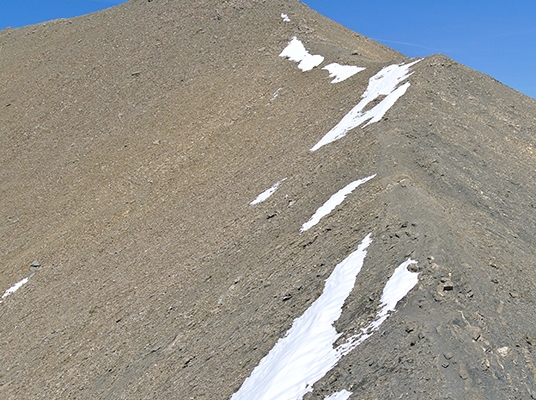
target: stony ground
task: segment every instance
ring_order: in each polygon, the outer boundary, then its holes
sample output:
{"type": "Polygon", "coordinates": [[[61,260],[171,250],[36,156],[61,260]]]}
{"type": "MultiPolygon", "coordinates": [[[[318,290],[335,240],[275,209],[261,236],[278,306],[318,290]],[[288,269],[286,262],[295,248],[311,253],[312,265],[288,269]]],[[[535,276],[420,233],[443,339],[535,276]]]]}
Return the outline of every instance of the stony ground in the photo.
{"type": "Polygon", "coordinates": [[[377,333],[347,356],[317,384],[308,399],[321,399],[342,388],[355,393],[350,399],[536,399],[536,257],[535,252],[536,208],[536,102],[481,74],[440,55],[425,58],[412,68],[411,87],[378,124],[352,130],[346,137],[313,153],[308,150],[360,100],[369,78],[386,65],[406,61],[405,57],[322,17],[296,1],[133,1],[93,15],[0,31],[0,292],[33,273],[28,283],[0,304],[0,399],[228,399],[291,325],[323,291],[325,278],[371,232],[373,240],[364,267],[335,327],[346,338],[367,324],[376,313],[383,288],[393,268],[410,257],[418,261],[419,282],[377,333]],[[314,54],[323,54],[328,62],[358,65],[368,69],[335,86],[320,67],[306,73],[278,55],[294,35],[314,54]],[[299,227],[334,193],[351,181],[374,174],[378,176],[350,196],[339,208],[306,233],[299,227]],[[288,178],[273,196],[257,206],[248,205],[257,195],[283,178],[288,178]],[[286,24],[279,14],[286,13],[292,21],[286,24]],[[35,259],[42,267],[28,271],[35,259]]]}

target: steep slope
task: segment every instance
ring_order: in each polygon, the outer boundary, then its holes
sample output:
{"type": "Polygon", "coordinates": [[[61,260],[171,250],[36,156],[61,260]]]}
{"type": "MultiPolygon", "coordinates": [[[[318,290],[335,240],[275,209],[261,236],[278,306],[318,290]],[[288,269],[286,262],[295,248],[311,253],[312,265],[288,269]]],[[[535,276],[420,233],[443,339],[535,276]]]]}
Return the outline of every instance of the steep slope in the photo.
{"type": "Polygon", "coordinates": [[[296,1],[266,2],[257,1],[183,2],[138,0],[89,16],[0,32],[0,175],[0,268],[0,291],[30,276],[30,280],[0,303],[0,393],[2,398],[111,398],[229,399],[294,323],[323,293],[326,279],[371,234],[363,266],[335,324],[339,346],[373,322],[382,306],[382,292],[395,269],[411,257],[419,282],[371,337],[347,354],[316,383],[306,398],[323,399],[344,389],[354,394],[349,398],[536,398],[534,343],[536,190],[534,186],[536,102],[442,56],[431,56],[410,66],[405,57],[327,20],[296,1]],[[392,65],[408,69],[390,90],[380,90],[357,114],[378,115],[378,122],[363,121],[340,139],[309,151],[371,92],[373,78],[392,65]],[[322,64],[304,73],[293,60],[280,56],[295,36],[310,54],[324,56],[322,64]],[[358,180],[375,176],[353,188],[338,206],[305,231],[304,224],[338,191],[358,180]],[[337,84],[323,67],[334,62],[366,68],[337,84]],[[280,182],[271,197],[250,206],[260,193],[280,182]],[[403,85],[405,92],[392,102],[387,101],[403,85]],[[27,270],[35,259],[42,267],[27,270]]]}

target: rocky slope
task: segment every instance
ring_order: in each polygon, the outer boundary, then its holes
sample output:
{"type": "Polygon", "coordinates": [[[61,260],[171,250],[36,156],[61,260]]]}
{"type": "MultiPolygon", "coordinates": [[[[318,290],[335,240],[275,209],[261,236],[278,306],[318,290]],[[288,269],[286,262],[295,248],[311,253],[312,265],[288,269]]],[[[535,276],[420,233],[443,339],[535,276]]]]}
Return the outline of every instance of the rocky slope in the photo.
{"type": "MultiPolygon", "coordinates": [[[[133,1],[93,15],[0,32],[0,292],[28,278],[28,282],[1,300],[0,313],[0,397],[8,399],[72,398],[85,399],[227,399],[237,392],[263,358],[323,292],[326,280],[369,233],[372,240],[354,286],[334,326],[340,334],[336,347],[369,325],[382,307],[382,292],[394,269],[410,257],[419,280],[382,325],[309,388],[305,398],[324,399],[346,389],[352,398],[536,399],[536,271],[535,239],[536,225],[535,150],[536,102],[439,54],[413,64],[396,88],[408,82],[407,88],[378,121],[351,129],[339,140],[309,151],[362,100],[374,77],[386,67],[414,61],[322,17],[297,1],[133,1]],[[319,222],[302,233],[303,224],[334,194],[352,182],[373,175],[319,222]],[[279,56],[295,36],[311,54],[324,56],[323,63],[304,73],[294,61],[279,56]],[[366,68],[336,84],[323,67],[334,62],[366,68]],[[249,204],[278,181],[278,189],[262,203],[249,204]]],[[[379,93],[361,112],[380,109],[392,92],[379,93]]]]}

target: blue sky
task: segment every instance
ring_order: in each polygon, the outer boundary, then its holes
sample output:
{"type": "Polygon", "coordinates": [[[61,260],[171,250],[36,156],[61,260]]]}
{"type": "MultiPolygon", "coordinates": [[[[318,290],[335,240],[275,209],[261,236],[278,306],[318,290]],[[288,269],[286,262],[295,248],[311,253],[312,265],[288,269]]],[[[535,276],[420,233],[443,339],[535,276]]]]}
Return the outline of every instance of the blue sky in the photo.
{"type": "Polygon", "coordinates": [[[0,0],[0,30],[10,26],[14,28],[59,18],[69,18],[89,13],[114,6],[126,2],[125,0],[0,0]]]}
{"type": "Polygon", "coordinates": [[[343,0],[339,1],[317,0],[302,0],[311,8],[359,33],[376,40],[411,57],[419,57],[437,53],[442,53],[465,65],[492,76],[503,83],[536,99],[536,0],[372,0],[343,0]]]}
{"type": "MultiPolygon", "coordinates": [[[[302,0],[311,8],[359,33],[374,39],[411,57],[420,57],[436,53],[442,53],[465,65],[490,75],[505,84],[536,99],[536,0],[366,0],[302,0]]],[[[84,14],[123,3],[125,0],[0,0],[0,29],[10,26],[17,27],[61,17],[65,18],[84,14]]]]}

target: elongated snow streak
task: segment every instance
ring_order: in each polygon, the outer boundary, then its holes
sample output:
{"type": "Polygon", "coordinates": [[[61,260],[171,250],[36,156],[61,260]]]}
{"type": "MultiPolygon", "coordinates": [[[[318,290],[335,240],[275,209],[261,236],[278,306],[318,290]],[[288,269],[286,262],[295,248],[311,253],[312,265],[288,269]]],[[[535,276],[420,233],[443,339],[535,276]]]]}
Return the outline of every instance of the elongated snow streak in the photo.
{"type": "Polygon", "coordinates": [[[312,391],[312,386],[337,364],[343,354],[333,347],[333,343],[339,338],[340,334],[335,330],[333,323],[338,320],[342,312],[342,306],[354,287],[356,278],[362,267],[368,248],[372,241],[370,233],[361,243],[356,250],[336,266],[330,277],[326,281],[322,295],[300,317],[295,320],[286,335],[278,341],[272,349],[260,362],[243,384],[239,391],[232,396],[230,400],[299,400],[308,392],[312,391]]]}
{"type": "Polygon", "coordinates": [[[275,91],[270,101],[271,102],[273,101],[278,97],[279,93],[282,89],[283,88],[280,88],[276,90],[276,93],[275,91]]]}
{"type": "Polygon", "coordinates": [[[2,296],[2,298],[4,298],[12,294],[18,290],[21,287],[28,282],[29,278],[25,278],[18,282],[10,288],[6,290],[2,296]]]}
{"type": "Polygon", "coordinates": [[[385,114],[406,91],[411,84],[407,82],[400,86],[397,86],[412,74],[408,69],[421,60],[417,60],[407,64],[395,64],[385,67],[375,75],[369,79],[368,87],[362,96],[362,100],[334,127],[309,151],[314,152],[325,145],[344,137],[349,131],[362,124],[368,121],[364,127],[372,123],[379,121],[385,114]],[[380,96],[385,96],[379,104],[364,112],[365,107],[380,96]]]}
{"type": "Polygon", "coordinates": [[[330,197],[330,199],[322,205],[308,221],[301,226],[300,232],[303,232],[309,229],[313,226],[317,224],[322,218],[330,213],[339,205],[344,201],[347,195],[348,195],[359,186],[364,183],[370,180],[376,176],[376,174],[370,176],[353,182],[349,184],[330,197]]]}
{"type": "Polygon", "coordinates": [[[352,394],[353,393],[345,390],[342,390],[342,391],[335,393],[330,396],[326,397],[325,400],[347,400],[352,394]]]}
{"type": "Polygon", "coordinates": [[[268,198],[277,190],[281,183],[287,179],[288,178],[284,178],[273,185],[273,186],[262,193],[258,195],[258,197],[250,203],[250,205],[254,205],[260,203],[264,201],[268,198]]]}
{"type": "Polygon", "coordinates": [[[282,13],[281,15],[281,19],[282,18],[284,22],[291,22],[291,21],[288,16],[287,14],[282,13]]]}
{"type": "Polygon", "coordinates": [[[397,303],[409,293],[409,292],[418,282],[418,274],[407,270],[409,265],[418,263],[415,260],[409,259],[395,269],[393,274],[386,284],[381,299],[382,308],[377,314],[376,319],[370,323],[367,327],[362,329],[360,333],[349,338],[345,344],[339,346],[338,351],[345,355],[361,344],[373,334],[389,316],[391,312],[395,310],[397,303]]]}
{"type": "Polygon", "coordinates": [[[361,71],[365,69],[364,67],[360,67],[348,65],[341,65],[337,63],[330,63],[321,69],[328,71],[330,77],[334,78],[330,83],[338,83],[343,81],[347,79],[361,71]]]}
{"type": "Polygon", "coordinates": [[[302,42],[295,37],[294,36],[285,49],[281,52],[280,57],[285,57],[291,60],[291,61],[298,62],[298,67],[304,72],[311,70],[319,65],[324,61],[324,57],[320,55],[311,55],[305,48],[302,42]]]}

